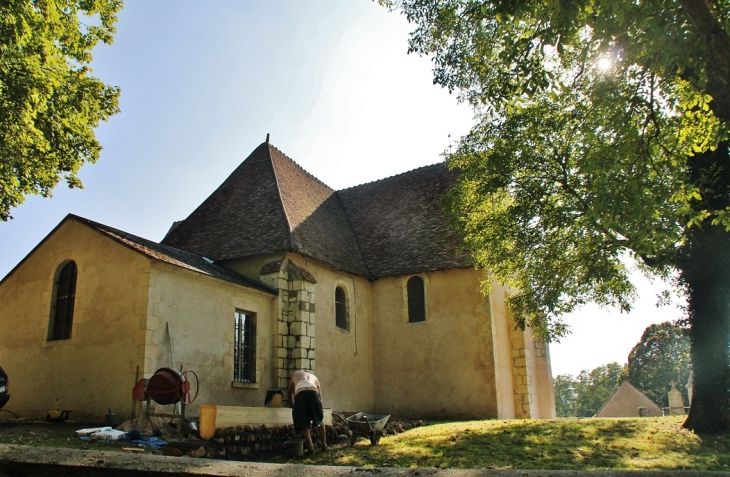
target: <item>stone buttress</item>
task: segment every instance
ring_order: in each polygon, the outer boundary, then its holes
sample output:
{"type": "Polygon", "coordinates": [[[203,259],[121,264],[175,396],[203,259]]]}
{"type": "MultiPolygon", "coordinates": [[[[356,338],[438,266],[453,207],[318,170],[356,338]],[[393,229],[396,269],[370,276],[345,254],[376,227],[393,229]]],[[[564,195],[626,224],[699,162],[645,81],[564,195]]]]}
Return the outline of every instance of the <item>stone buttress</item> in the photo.
{"type": "Polygon", "coordinates": [[[315,298],[316,280],[308,271],[285,258],[267,262],[262,269],[261,280],[279,290],[277,326],[277,336],[273,343],[276,347],[275,382],[282,389],[286,389],[294,372],[298,370],[315,372],[315,298]]]}

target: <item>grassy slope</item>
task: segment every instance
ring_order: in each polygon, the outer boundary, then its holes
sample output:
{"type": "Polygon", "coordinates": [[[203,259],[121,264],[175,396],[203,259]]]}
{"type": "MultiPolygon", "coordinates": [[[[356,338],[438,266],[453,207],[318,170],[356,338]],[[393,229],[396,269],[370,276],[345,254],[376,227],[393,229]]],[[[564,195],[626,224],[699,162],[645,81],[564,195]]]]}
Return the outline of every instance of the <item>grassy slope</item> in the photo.
{"type": "MultiPolygon", "coordinates": [[[[345,444],[333,446],[329,452],[319,453],[312,458],[294,459],[274,458],[275,462],[360,466],[545,469],[568,469],[577,470],[598,469],[705,470],[730,471],[730,436],[699,436],[681,429],[682,417],[633,419],[587,419],[480,421],[448,423],[416,428],[402,434],[382,438],[379,446],[371,447],[368,439],[362,439],[352,448],[345,444]]],[[[70,423],[56,424],[16,425],[11,422],[0,422],[0,443],[119,451],[130,444],[125,442],[105,443],[90,443],[75,438],[72,431],[86,426],[70,423]]],[[[146,453],[160,453],[148,449],[146,453]]]]}
{"type": "Polygon", "coordinates": [[[730,436],[711,436],[701,437],[680,428],[683,417],[662,418],[624,419],[588,419],[481,421],[449,423],[417,428],[402,434],[383,438],[378,447],[371,447],[368,440],[360,439],[354,447],[340,446],[306,459],[305,463],[339,465],[409,467],[552,469],[638,469],[671,470],[685,469],[730,471],[730,436]]]}

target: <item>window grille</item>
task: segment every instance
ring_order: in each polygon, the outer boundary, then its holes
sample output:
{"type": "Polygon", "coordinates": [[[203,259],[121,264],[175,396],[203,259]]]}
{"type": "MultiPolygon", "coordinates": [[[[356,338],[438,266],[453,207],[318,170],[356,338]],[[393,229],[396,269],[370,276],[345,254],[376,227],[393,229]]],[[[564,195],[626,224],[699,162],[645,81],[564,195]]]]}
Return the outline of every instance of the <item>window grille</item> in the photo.
{"type": "Polygon", "coordinates": [[[256,322],[255,315],[236,309],[234,323],[234,381],[246,383],[254,383],[256,376],[255,362],[256,344],[256,322]]]}
{"type": "Polygon", "coordinates": [[[347,306],[345,293],[342,287],[337,287],[335,291],[335,304],[336,326],[338,328],[346,330],[349,330],[349,326],[347,318],[347,306]]]}
{"type": "Polygon", "coordinates": [[[73,319],[75,300],[75,295],[77,276],[77,268],[75,262],[69,260],[63,267],[55,284],[56,290],[53,317],[49,340],[63,340],[71,338],[72,325],[73,319]]]}
{"type": "Polygon", "coordinates": [[[422,278],[418,276],[412,276],[407,283],[408,309],[408,322],[421,322],[425,321],[425,295],[424,282],[422,278]]]}

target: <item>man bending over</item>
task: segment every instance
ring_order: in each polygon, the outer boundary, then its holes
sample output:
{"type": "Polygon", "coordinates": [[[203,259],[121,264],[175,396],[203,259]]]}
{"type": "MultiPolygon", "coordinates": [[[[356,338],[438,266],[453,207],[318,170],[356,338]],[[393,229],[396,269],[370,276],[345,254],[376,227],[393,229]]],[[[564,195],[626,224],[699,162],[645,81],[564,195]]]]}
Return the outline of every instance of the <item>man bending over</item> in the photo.
{"type": "Polygon", "coordinates": [[[299,370],[294,373],[288,387],[288,398],[293,408],[292,413],[295,430],[300,430],[309,454],[314,454],[314,447],[311,436],[310,427],[312,422],[318,427],[318,431],[322,447],[322,450],[327,450],[326,439],[326,430],[323,421],[324,416],[321,398],[321,391],[320,384],[316,376],[303,370],[299,370]]]}

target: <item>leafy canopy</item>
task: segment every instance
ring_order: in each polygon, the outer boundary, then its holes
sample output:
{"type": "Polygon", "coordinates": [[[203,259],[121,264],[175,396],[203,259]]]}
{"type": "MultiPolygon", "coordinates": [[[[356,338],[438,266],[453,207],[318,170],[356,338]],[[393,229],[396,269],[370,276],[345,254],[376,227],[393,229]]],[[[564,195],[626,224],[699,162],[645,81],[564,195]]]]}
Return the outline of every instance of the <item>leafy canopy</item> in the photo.
{"type": "Polygon", "coordinates": [[[602,365],[590,371],[582,370],[576,378],[569,374],[556,376],[555,381],[556,412],[558,417],[593,417],[608,400],[619,385],[625,367],[615,362],[606,365],[602,365]]]}
{"type": "MultiPolygon", "coordinates": [[[[479,122],[449,158],[449,166],[461,169],[463,178],[447,200],[455,224],[463,233],[477,265],[491,271],[491,278],[518,290],[508,299],[522,325],[532,325],[543,338],[558,338],[567,331],[559,316],[589,301],[629,310],[635,293],[623,260],[628,256],[637,259],[644,270],[666,276],[676,269],[689,227],[706,224],[730,226],[728,209],[712,207],[712,180],[699,185],[688,173],[688,165],[696,154],[711,150],[727,138],[726,118],[718,113],[720,101],[708,94],[707,54],[703,40],[679,2],[652,0],[638,2],[582,0],[527,0],[518,2],[462,0],[404,0],[396,4],[416,27],[410,38],[410,51],[434,56],[434,80],[474,106],[479,122]]],[[[724,26],[730,11],[730,4],[714,2],[717,21],[724,26]]]]}
{"type": "Polygon", "coordinates": [[[10,209],[22,203],[25,195],[32,193],[48,197],[62,177],[70,187],[82,187],[76,174],[83,163],[98,160],[101,147],[95,137],[93,129],[118,111],[119,88],[108,86],[90,75],[91,51],[98,42],[112,44],[116,14],[122,6],[122,0],[6,0],[0,7],[0,220],[10,219],[10,209]]]}
{"type": "Polygon", "coordinates": [[[690,342],[685,329],[670,322],[651,325],[645,329],[640,342],[633,348],[628,357],[628,363],[624,374],[625,378],[657,404],[663,407],[668,407],[668,393],[671,389],[670,382],[674,381],[678,384],[676,388],[683,393],[685,403],[689,404],[688,396],[685,387],[691,370],[690,355],[690,342]]]}

